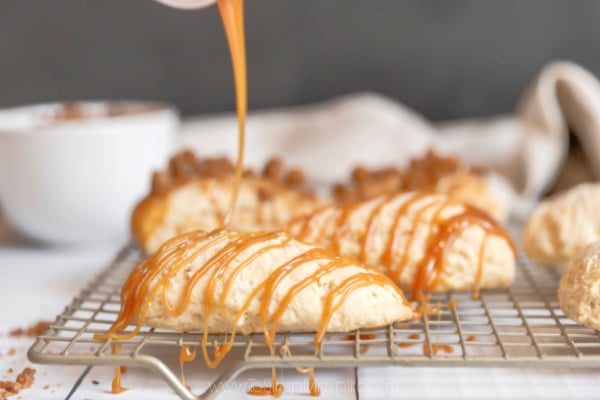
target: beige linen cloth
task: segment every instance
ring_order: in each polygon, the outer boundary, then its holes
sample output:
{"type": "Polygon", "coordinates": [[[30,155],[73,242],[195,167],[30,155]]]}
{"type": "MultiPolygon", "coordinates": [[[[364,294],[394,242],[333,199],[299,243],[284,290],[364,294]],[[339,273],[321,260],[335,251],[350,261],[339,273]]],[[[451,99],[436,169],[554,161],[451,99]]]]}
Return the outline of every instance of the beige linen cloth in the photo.
{"type": "MultiPolygon", "coordinates": [[[[356,94],[313,105],[251,113],[248,119],[245,164],[258,169],[273,155],[281,155],[288,165],[301,166],[313,182],[328,183],[347,180],[351,170],[357,164],[378,167],[390,165],[404,165],[412,157],[420,155],[430,146],[444,154],[454,154],[469,163],[487,166],[492,170],[490,181],[509,206],[514,216],[523,216],[556,180],[565,163],[569,144],[569,127],[577,135],[594,176],[600,178],[600,83],[590,72],[571,62],[556,62],[545,66],[523,95],[514,115],[436,123],[428,121],[414,111],[394,101],[376,94],[356,94]]],[[[235,115],[225,115],[190,119],[184,124],[181,146],[195,149],[201,155],[221,155],[235,156],[237,140],[235,115]]]]}

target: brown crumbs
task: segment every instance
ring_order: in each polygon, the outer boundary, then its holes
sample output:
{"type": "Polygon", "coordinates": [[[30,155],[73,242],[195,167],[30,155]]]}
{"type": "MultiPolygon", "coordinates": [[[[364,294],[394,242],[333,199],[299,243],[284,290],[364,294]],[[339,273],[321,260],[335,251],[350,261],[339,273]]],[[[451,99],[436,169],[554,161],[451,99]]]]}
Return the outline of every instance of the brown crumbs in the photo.
{"type": "Polygon", "coordinates": [[[0,389],[2,389],[7,392],[11,392],[16,394],[22,387],[22,385],[16,382],[8,381],[0,381],[0,389]]]}
{"type": "Polygon", "coordinates": [[[44,333],[51,323],[52,322],[46,321],[40,321],[35,324],[25,328],[26,329],[18,328],[14,329],[9,332],[9,335],[13,337],[36,337],[44,333]]]}
{"type": "Polygon", "coordinates": [[[47,384],[42,388],[45,390],[49,389],[50,385],[48,384],[47,384]]]}
{"type": "Polygon", "coordinates": [[[99,384],[99,381],[97,380],[92,380],[92,384],[97,385],[99,384]]]}
{"type": "Polygon", "coordinates": [[[21,384],[22,388],[29,388],[34,382],[34,377],[36,370],[32,368],[26,368],[17,376],[16,381],[17,383],[21,384]]]}
{"type": "Polygon", "coordinates": [[[334,186],[333,195],[338,202],[347,203],[369,199],[380,195],[397,193],[415,190],[429,190],[434,188],[441,179],[450,175],[461,172],[469,172],[475,174],[483,174],[485,171],[478,167],[470,167],[462,163],[459,158],[439,155],[430,148],[425,155],[419,158],[412,159],[407,167],[403,169],[392,167],[377,169],[369,169],[363,166],[356,167],[352,172],[352,181],[347,184],[338,184],[334,186]]]}
{"type": "MultiPolygon", "coordinates": [[[[185,150],[172,157],[166,170],[156,171],[152,178],[152,193],[158,194],[163,193],[180,184],[184,184],[194,179],[219,178],[226,178],[234,175],[235,169],[234,165],[227,157],[205,158],[199,158],[191,151],[185,150]]],[[[243,171],[243,177],[248,178],[256,178],[289,188],[299,188],[305,183],[306,179],[304,172],[297,168],[287,168],[280,158],[271,158],[260,173],[247,169],[243,171]]]]}
{"type": "Polygon", "coordinates": [[[13,373],[14,372],[13,368],[9,368],[7,371],[7,373],[13,373]]]}
{"type": "Polygon", "coordinates": [[[7,355],[10,356],[14,356],[16,353],[16,349],[13,347],[9,349],[7,355]]]}

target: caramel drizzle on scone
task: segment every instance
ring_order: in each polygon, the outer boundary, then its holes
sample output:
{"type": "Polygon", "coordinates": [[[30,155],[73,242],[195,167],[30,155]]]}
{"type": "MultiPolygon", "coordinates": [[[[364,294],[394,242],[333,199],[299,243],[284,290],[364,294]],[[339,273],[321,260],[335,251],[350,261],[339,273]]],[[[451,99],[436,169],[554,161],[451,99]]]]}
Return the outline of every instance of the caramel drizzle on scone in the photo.
{"type": "MultiPolygon", "coordinates": [[[[277,266],[261,284],[254,288],[239,311],[232,318],[230,339],[216,348],[211,356],[207,349],[209,319],[218,310],[225,314],[225,303],[234,281],[239,274],[260,256],[275,249],[281,249],[288,245],[292,239],[285,232],[245,233],[221,230],[216,230],[210,233],[196,231],[178,236],[166,242],[158,251],[141,262],[131,273],[121,290],[121,309],[116,320],[107,333],[95,335],[96,339],[128,340],[139,332],[146,318],[150,301],[158,295],[169,316],[176,317],[182,315],[188,307],[194,287],[203,277],[209,277],[203,296],[204,307],[201,348],[207,367],[216,367],[232,348],[236,334],[236,328],[241,318],[255,299],[260,302],[259,310],[265,341],[272,351],[279,321],[293,299],[304,289],[336,270],[361,267],[367,270],[347,278],[335,287],[331,288],[325,299],[322,313],[315,337],[316,352],[332,316],[343,304],[349,295],[360,288],[373,285],[389,288],[397,293],[404,302],[408,304],[401,291],[390,279],[373,267],[358,262],[350,257],[338,256],[327,250],[312,248],[277,266]],[[171,279],[204,252],[217,245],[222,247],[189,277],[177,302],[173,304],[168,300],[171,279]],[[313,272],[294,284],[280,302],[272,310],[273,296],[280,283],[294,271],[306,264],[321,260],[325,262],[313,272]],[[254,246],[259,248],[245,259],[234,262],[240,253],[254,246]],[[136,324],[134,329],[128,332],[122,332],[132,323],[136,324]],[[217,297],[217,284],[223,286],[217,297]]],[[[186,361],[194,358],[187,352],[179,357],[186,361]]]]}
{"type": "MultiPolygon", "coordinates": [[[[506,240],[516,257],[517,249],[515,242],[505,229],[485,213],[471,206],[453,201],[444,195],[427,192],[415,192],[399,206],[393,218],[392,228],[383,252],[379,256],[377,263],[386,267],[386,273],[394,281],[398,281],[408,263],[409,253],[414,240],[414,232],[426,213],[431,211],[433,215],[430,223],[425,255],[418,265],[412,289],[412,299],[417,300],[422,293],[434,290],[439,283],[445,268],[445,258],[455,240],[471,226],[478,226],[486,232],[480,247],[478,265],[473,292],[477,297],[483,273],[485,249],[489,235],[500,237],[506,240]],[[408,220],[410,212],[414,213],[410,230],[413,234],[400,246],[402,230],[399,225],[408,220]],[[447,207],[458,205],[464,210],[458,214],[450,217],[442,217],[447,207]],[[397,260],[396,254],[401,254],[401,259],[397,260]]],[[[330,219],[319,226],[316,222],[320,220],[324,209],[316,212],[309,216],[292,221],[289,226],[300,225],[295,236],[300,240],[321,244],[329,242],[332,249],[339,254],[341,250],[341,243],[348,231],[350,219],[367,202],[357,202],[352,204],[334,207],[330,219]],[[332,234],[325,229],[329,223],[335,226],[331,238],[324,237],[332,234]]],[[[401,194],[381,197],[367,218],[365,228],[360,237],[354,239],[361,243],[357,257],[361,262],[366,262],[376,233],[379,221],[383,216],[386,207],[398,201],[399,197],[408,195],[401,194]]]]}
{"type": "Polygon", "coordinates": [[[370,199],[381,195],[418,190],[432,190],[440,180],[448,176],[459,173],[468,173],[476,175],[482,175],[484,171],[480,166],[468,166],[455,157],[440,155],[430,148],[424,156],[412,159],[405,169],[390,167],[379,169],[370,169],[363,166],[358,166],[352,171],[350,184],[338,184],[334,186],[333,195],[336,201],[342,204],[347,204],[352,202],[370,199]]]}

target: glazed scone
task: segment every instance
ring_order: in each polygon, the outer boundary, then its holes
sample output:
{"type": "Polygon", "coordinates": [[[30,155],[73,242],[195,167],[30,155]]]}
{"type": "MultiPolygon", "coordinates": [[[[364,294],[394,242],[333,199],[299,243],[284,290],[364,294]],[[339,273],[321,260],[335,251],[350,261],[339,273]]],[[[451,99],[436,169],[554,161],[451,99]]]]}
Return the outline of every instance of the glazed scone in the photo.
{"type": "Polygon", "coordinates": [[[480,169],[467,166],[455,157],[442,156],[437,154],[433,150],[429,150],[423,157],[413,159],[405,169],[395,167],[373,170],[363,167],[356,167],[352,173],[350,184],[337,184],[334,191],[334,198],[341,204],[346,204],[358,201],[368,200],[381,195],[388,195],[419,190],[428,190],[434,192],[447,194],[452,198],[483,210],[498,221],[502,222],[506,220],[508,215],[508,208],[502,199],[494,190],[493,186],[489,181],[489,177],[480,169]]]}
{"type": "MultiPolygon", "coordinates": [[[[154,174],[152,192],[137,205],[132,216],[132,233],[135,241],[150,254],[168,239],[179,234],[195,230],[210,231],[219,227],[228,209],[234,179],[233,175],[234,167],[226,158],[198,160],[191,152],[183,152],[172,158],[168,170],[154,174]]],[[[240,231],[257,230],[272,230],[282,227],[292,218],[306,214],[323,205],[325,202],[303,188],[303,174],[298,170],[285,171],[280,161],[271,160],[261,175],[254,174],[247,171],[241,183],[239,195],[234,216],[229,226],[240,231]]]]}
{"type": "Polygon", "coordinates": [[[579,323],[600,331],[600,241],[587,246],[576,255],[567,265],[561,278],[558,293],[558,298],[560,306],[566,316],[579,323]]]}
{"type": "Polygon", "coordinates": [[[283,232],[257,233],[241,233],[223,230],[217,230],[210,233],[197,231],[180,235],[168,241],[135,268],[124,285],[121,297],[122,307],[112,332],[121,331],[130,323],[180,331],[199,331],[215,333],[282,331],[296,330],[322,332],[344,332],[367,327],[376,327],[411,318],[412,309],[394,283],[374,268],[293,239],[283,232]]]}
{"type": "Polygon", "coordinates": [[[489,216],[444,194],[433,194],[426,192],[412,192],[397,195],[385,196],[347,206],[331,206],[291,222],[287,229],[290,234],[300,240],[319,245],[379,267],[383,271],[403,289],[411,289],[414,299],[423,291],[471,290],[506,287],[514,281],[516,254],[515,246],[509,234],[489,216]]]}
{"type": "Polygon", "coordinates": [[[582,249],[586,246],[600,240],[600,183],[585,183],[551,197],[539,204],[528,218],[523,231],[522,240],[523,248],[528,257],[540,265],[563,266],[582,249]]]}

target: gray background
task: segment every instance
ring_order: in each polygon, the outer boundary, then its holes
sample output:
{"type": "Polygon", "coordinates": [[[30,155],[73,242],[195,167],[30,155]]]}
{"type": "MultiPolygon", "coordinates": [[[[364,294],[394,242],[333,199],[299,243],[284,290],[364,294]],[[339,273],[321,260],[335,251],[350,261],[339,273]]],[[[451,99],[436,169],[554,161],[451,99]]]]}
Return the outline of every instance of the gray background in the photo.
{"type": "MultiPolygon", "coordinates": [[[[600,0],[506,0],[502,1],[464,0],[246,0],[251,109],[313,102],[349,92],[367,90],[378,91],[398,99],[434,119],[488,115],[512,110],[522,90],[546,61],[560,58],[575,60],[600,76],[600,0]]],[[[233,110],[233,89],[229,55],[216,8],[194,12],[172,10],[148,0],[0,0],[0,106],[51,100],[81,98],[148,98],[174,102],[187,114],[233,110]]]]}

